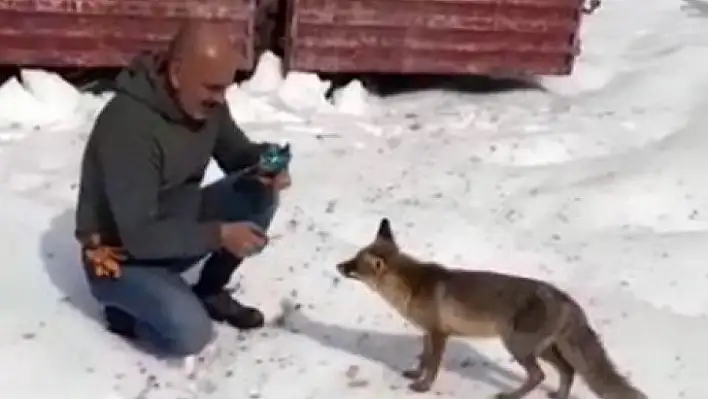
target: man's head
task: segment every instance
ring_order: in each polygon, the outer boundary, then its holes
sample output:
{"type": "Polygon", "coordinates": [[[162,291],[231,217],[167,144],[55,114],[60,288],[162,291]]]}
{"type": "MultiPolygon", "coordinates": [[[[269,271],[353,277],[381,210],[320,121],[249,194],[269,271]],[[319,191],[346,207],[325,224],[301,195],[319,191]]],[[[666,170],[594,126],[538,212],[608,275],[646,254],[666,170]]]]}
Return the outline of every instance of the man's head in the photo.
{"type": "Polygon", "coordinates": [[[177,102],[184,112],[192,118],[202,122],[216,106],[224,102],[224,96],[225,90],[232,81],[235,73],[238,61],[238,54],[233,42],[229,38],[230,31],[228,25],[217,24],[195,21],[189,21],[181,27],[170,46],[167,59],[167,71],[169,83],[174,90],[177,102]]]}

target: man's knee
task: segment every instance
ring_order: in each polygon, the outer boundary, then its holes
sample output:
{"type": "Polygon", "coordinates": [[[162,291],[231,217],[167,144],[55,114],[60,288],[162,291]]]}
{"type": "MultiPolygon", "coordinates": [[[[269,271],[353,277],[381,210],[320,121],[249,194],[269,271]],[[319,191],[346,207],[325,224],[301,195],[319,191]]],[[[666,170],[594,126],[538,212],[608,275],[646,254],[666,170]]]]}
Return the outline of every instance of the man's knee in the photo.
{"type": "Polygon", "coordinates": [[[236,181],[232,184],[232,191],[236,201],[240,205],[247,205],[243,208],[250,208],[250,211],[260,214],[272,213],[277,207],[279,200],[278,192],[260,182],[259,180],[252,178],[244,178],[236,181]]]}
{"type": "Polygon", "coordinates": [[[201,301],[191,292],[183,292],[179,295],[173,295],[165,298],[159,314],[154,314],[152,320],[145,320],[157,331],[160,348],[169,355],[182,356],[199,353],[210,341],[214,332],[213,323],[201,301]]]}
{"type": "Polygon", "coordinates": [[[176,356],[186,356],[200,353],[209,343],[212,339],[214,331],[213,324],[205,312],[195,314],[188,314],[184,313],[171,323],[172,325],[167,327],[170,331],[163,331],[162,334],[165,339],[161,349],[169,355],[176,356]]]}
{"type": "Polygon", "coordinates": [[[242,221],[246,220],[254,222],[264,229],[268,228],[277,210],[279,203],[279,196],[277,192],[255,179],[242,177],[238,178],[228,176],[204,189],[204,213],[206,219],[214,219],[234,221],[242,221]]]}
{"type": "Polygon", "coordinates": [[[135,331],[140,341],[146,341],[147,345],[158,352],[168,355],[181,356],[197,353],[203,349],[211,339],[213,332],[212,322],[201,302],[186,283],[178,274],[157,267],[139,267],[132,266],[123,268],[123,275],[117,280],[94,279],[91,284],[91,290],[97,300],[105,306],[114,306],[121,309],[135,319],[135,331]]]}
{"type": "Polygon", "coordinates": [[[257,213],[252,216],[252,221],[259,225],[259,226],[265,230],[268,229],[274,217],[279,205],[279,198],[275,192],[272,199],[265,203],[263,208],[261,212],[257,213]]]}

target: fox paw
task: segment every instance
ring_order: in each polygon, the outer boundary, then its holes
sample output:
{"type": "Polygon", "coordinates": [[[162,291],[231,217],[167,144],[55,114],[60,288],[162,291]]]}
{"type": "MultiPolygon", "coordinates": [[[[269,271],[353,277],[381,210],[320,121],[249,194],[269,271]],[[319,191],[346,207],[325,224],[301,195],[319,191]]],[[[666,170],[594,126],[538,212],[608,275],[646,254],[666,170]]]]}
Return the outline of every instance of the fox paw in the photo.
{"type": "Polygon", "coordinates": [[[548,398],[553,399],[567,399],[569,395],[565,392],[555,391],[556,392],[551,392],[547,394],[548,398]]]}
{"type": "Polygon", "coordinates": [[[409,385],[409,389],[415,392],[419,393],[423,393],[429,391],[431,387],[431,383],[424,380],[417,380],[409,385]]]}
{"type": "Polygon", "coordinates": [[[416,380],[421,377],[423,371],[416,368],[415,369],[411,369],[403,371],[402,374],[403,377],[409,379],[416,380]]]}
{"type": "Polygon", "coordinates": [[[494,399],[519,399],[519,395],[514,392],[501,392],[503,393],[499,393],[494,396],[494,399]]]}

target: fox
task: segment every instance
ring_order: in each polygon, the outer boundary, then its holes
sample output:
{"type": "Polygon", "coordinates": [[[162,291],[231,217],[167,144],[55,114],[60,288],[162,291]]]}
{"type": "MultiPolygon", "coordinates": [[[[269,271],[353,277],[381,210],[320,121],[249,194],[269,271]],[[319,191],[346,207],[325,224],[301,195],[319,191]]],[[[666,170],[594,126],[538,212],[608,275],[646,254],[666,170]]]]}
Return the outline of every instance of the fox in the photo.
{"type": "Polygon", "coordinates": [[[420,260],[401,250],[394,236],[389,218],[380,219],[378,230],[372,242],[358,250],[353,256],[336,264],[336,269],[342,277],[360,282],[376,293],[405,319],[422,330],[422,351],[414,368],[403,371],[403,377],[413,381],[407,386],[414,392],[422,393],[430,390],[437,376],[447,341],[452,337],[485,338],[499,338],[512,357],[525,371],[526,379],[516,390],[495,394],[495,399],[520,399],[526,397],[544,381],[545,375],[539,364],[539,359],[549,363],[560,375],[558,388],[547,395],[553,399],[568,399],[576,374],[582,377],[592,392],[601,399],[648,399],[647,395],[635,387],[626,377],[619,373],[582,307],[569,294],[550,283],[534,279],[495,272],[447,267],[439,263],[420,260]]]}

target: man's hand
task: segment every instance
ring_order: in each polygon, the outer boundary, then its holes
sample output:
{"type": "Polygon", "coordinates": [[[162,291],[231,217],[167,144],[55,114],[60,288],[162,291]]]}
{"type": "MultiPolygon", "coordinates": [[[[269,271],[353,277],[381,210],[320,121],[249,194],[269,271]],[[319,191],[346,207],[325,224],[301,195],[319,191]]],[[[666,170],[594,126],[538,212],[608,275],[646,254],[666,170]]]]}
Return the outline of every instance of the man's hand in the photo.
{"type": "Polygon", "coordinates": [[[258,252],[266,245],[267,241],[266,233],[258,226],[251,222],[234,222],[232,223],[225,223],[220,226],[221,241],[224,248],[239,258],[243,258],[258,252]]]}
{"type": "Polygon", "coordinates": [[[126,256],[120,248],[101,244],[99,235],[95,234],[90,237],[88,242],[84,249],[84,255],[93,267],[94,274],[99,277],[119,278],[121,275],[120,262],[125,260],[126,256]]]}
{"type": "Polygon", "coordinates": [[[286,189],[291,186],[292,182],[289,172],[285,170],[273,177],[259,176],[258,179],[265,185],[273,188],[274,190],[279,191],[286,189]]]}

